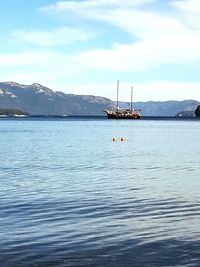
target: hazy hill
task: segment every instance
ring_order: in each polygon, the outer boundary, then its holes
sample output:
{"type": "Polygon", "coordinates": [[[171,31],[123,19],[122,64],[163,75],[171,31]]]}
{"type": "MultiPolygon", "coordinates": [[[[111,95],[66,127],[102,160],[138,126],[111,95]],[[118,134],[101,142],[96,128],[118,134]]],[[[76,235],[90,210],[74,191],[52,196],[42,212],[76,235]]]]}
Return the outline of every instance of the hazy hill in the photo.
{"type": "MultiPolygon", "coordinates": [[[[172,100],[170,101],[165,101],[161,102],[157,101],[158,102],[153,101],[143,102],[137,102],[134,104],[134,108],[139,109],[141,109],[141,114],[144,116],[182,116],[194,116],[194,111],[198,105],[200,103],[199,102],[195,100],[191,100],[177,101],[172,100]]],[[[127,103],[122,102],[121,105],[124,107],[128,107],[127,103]]]]}
{"type": "MultiPolygon", "coordinates": [[[[100,96],[66,94],[62,92],[54,91],[42,85],[35,83],[31,85],[24,85],[13,82],[0,82],[0,109],[9,108],[22,110],[34,115],[104,115],[102,109],[110,109],[115,103],[108,99],[100,96]]],[[[178,114],[188,114],[192,115],[199,103],[197,100],[186,100],[184,101],[174,101],[156,102],[152,101],[146,102],[136,102],[133,106],[137,109],[141,109],[141,114],[144,116],[175,116],[178,114]]],[[[123,107],[128,107],[127,103],[121,101],[120,106],[123,107]]]]}

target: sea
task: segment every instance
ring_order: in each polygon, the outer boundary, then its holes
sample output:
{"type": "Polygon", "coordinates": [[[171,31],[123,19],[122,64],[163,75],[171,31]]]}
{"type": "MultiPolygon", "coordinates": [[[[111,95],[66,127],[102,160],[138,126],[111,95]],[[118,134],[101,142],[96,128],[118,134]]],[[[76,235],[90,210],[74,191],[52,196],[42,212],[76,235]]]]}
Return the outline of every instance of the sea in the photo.
{"type": "Polygon", "coordinates": [[[105,118],[69,117],[65,118],[30,118],[0,119],[0,267],[52,267],[123,267],[200,266],[200,120],[190,119],[169,119],[155,118],[136,120],[109,120],[105,118]],[[119,141],[122,136],[125,141],[119,141]],[[117,140],[112,141],[113,137],[117,140]]]}

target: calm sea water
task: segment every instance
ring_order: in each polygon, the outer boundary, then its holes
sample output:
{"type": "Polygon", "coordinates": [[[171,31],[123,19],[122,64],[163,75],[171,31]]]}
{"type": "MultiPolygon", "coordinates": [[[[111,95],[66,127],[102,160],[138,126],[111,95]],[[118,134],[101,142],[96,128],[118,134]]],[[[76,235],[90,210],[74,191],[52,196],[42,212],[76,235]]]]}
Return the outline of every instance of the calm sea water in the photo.
{"type": "Polygon", "coordinates": [[[103,119],[30,120],[18,119],[14,120],[0,120],[0,266],[4,267],[35,266],[74,266],[106,267],[147,266],[200,266],[200,131],[200,121],[164,120],[153,120],[119,121],[103,119]],[[128,139],[124,142],[112,142],[112,137],[123,137],[128,139]]]}

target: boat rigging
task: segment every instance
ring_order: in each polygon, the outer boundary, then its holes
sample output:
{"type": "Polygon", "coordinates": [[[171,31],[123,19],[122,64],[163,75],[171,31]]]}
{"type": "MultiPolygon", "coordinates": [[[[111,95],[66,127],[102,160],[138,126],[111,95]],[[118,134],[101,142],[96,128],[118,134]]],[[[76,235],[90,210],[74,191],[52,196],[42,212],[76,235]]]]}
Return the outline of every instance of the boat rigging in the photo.
{"type": "Polygon", "coordinates": [[[130,107],[128,108],[119,108],[119,99],[118,101],[119,95],[119,79],[117,82],[117,98],[116,107],[114,109],[110,110],[104,110],[109,120],[110,119],[141,119],[140,110],[133,109],[132,98],[133,100],[133,87],[131,87],[131,98],[130,107]]]}

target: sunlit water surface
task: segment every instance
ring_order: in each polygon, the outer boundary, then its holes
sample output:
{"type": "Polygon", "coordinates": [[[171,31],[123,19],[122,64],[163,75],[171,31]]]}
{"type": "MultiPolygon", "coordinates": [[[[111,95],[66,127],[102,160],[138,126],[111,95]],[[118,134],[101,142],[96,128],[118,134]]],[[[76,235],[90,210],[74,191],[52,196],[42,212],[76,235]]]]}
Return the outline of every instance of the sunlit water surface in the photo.
{"type": "Polygon", "coordinates": [[[143,266],[200,266],[200,121],[164,120],[150,120],[120,121],[101,119],[29,120],[22,119],[0,120],[0,266],[6,267],[33,266],[74,266],[108,267],[143,266]],[[112,137],[126,137],[127,141],[122,142],[118,141],[112,143],[112,137]]]}

